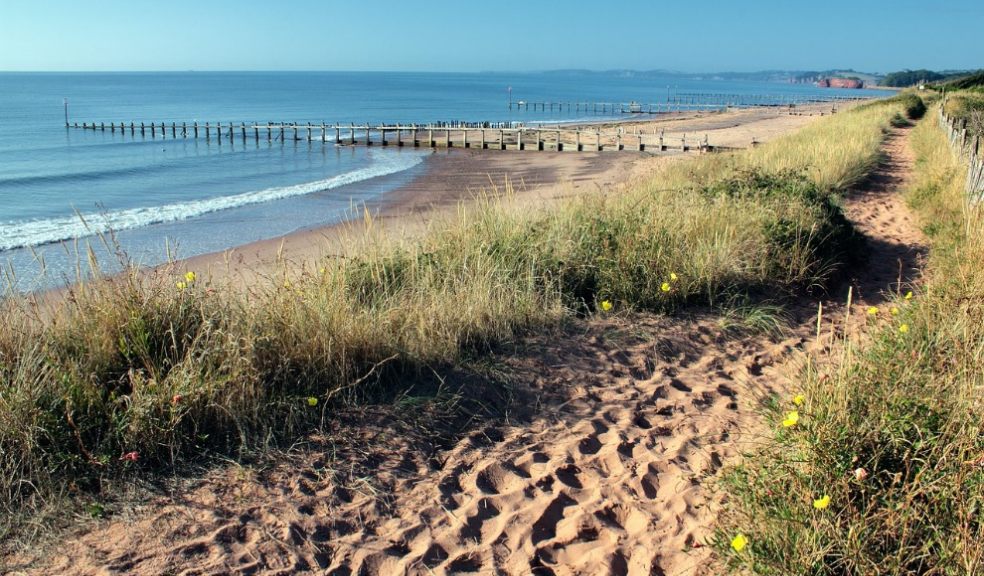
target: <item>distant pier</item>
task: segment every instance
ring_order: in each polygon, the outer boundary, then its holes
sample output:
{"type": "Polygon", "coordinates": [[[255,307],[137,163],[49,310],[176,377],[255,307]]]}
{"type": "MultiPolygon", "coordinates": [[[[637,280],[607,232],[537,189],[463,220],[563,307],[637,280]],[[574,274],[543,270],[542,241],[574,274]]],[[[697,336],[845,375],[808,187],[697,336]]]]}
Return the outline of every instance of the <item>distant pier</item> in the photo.
{"type": "Polygon", "coordinates": [[[543,101],[517,100],[509,102],[509,109],[521,112],[568,113],[580,113],[596,115],[652,114],[736,108],[767,107],[779,108],[806,104],[846,102],[862,99],[857,96],[777,94],[737,94],[690,92],[668,94],[664,101],[638,102],[543,101]]]}

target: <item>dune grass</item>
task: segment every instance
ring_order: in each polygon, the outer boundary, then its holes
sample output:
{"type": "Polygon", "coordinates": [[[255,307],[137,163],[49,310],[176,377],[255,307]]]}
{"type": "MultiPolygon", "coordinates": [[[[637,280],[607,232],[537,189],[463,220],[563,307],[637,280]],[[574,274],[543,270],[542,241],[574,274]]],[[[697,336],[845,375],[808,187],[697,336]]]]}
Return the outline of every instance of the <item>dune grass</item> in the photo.
{"type": "Polygon", "coordinates": [[[112,480],[173,469],[208,454],[237,454],[287,440],[317,428],[339,405],[382,400],[412,386],[416,379],[513,340],[526,331],[556,325],[576,316],[642,310],[669,312],[691,305],[735,307],[733,302],[782,297],[833,279],[856,244],[836,203],[835,192],[859,180],[875,164],[884,128],[900,104],[892,100],[823,120],[801,132],[748,152],[706,157],[669,166],[622,194],[591,193],[536,209],[491,196],[462,207],[456,216],[418,237],[393,240],[368,234],[364,249],[351,257],[326,259],[317,271],[287,272],[249,286],[229,287],[179,272],[143,275],[132,269],[115,278],[82,282],[53,305],[39,306],[33,298],[12,295],[0,303],[4,320],[0,327],[0,532],[50,504],[59,507],[95,496],[112,480]]]}
{"type": "Polygon", "coordinates": [[[916,176],[906,195],[932,243],[924,285],[903,291],[879,313],[890,319],[866,344],[841,343],[830,358],[805,370],[800,384],[803,398],[777,398],[769,416],[776,432],[725,479],[732,502],[717,543],[732,570],[763,574],[905,574],[964,575],[984,573],[984,371],[984,245],[984,217],[979,206],[966,203],[962,187],[964,170],[932,117],[913,128],[912,143],[917,156],[916,176]],[[739,553],[730,544],[740,532],[747,542],[739,553]],[[794,426],[782,426],[794,409],[800,417],[794,426]]]}

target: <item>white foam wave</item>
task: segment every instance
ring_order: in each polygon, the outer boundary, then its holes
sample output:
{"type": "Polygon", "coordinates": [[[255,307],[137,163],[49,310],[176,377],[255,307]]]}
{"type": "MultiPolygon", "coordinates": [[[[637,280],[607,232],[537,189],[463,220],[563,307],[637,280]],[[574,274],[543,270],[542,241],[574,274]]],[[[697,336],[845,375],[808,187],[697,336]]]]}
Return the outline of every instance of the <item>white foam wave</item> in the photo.
{"type": "Polygon", "coordinates": [[[397,173],[411,168],[422,162],[424,155],[401,152],[375,155],[369,166],[317,181],[281,187],[277,187],[234,195],[162,205],[119,210],[105,213],[93,213],[36,220],[5,223],[0,223],[0,251],[45,244],[97,234],[187,219],[218,211],[329,190],[373,178],[397,173]]]}

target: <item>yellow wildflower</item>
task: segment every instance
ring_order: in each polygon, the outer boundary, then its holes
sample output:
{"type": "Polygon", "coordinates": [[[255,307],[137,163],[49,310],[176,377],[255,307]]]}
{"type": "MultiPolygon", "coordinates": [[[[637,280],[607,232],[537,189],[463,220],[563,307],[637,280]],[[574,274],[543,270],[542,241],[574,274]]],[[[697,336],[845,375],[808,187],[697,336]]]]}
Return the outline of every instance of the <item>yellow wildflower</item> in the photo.
{"type": "Polygon", "coordinates": [[[671,272],[670,275],[670,280],[672,281],[676,281],[678,280],[678,276],[675,272],[671,272]]]}
{"type": "Polygon", "coordinates": [[[907,334],[909,330],[909,328],[908,324],[903,324],[899,326],[899,332],[902,334],[907,334]]]}
{"type": "Polygon", "coordinates": [[[669,282],[663,282],[661,286],[661,290],[664,292],[669,292],[671,288],[669,282]]]}
{"type": "Polygon", "coordinates": [[[788,413],[782,423],[782,427],[790,427],[794,426],[798,423],[799,417],[799,412],[794,410],[788,413]]]}
{"type": "Polygon", "coordinates": [[[175,283],[177,290],[181,291],[185,290],[187,287],[187,283],[183,281],[179,281],[175,283]]]}
{"type": "Polygon", "coordinates": [[[736,552],[740,552],[746,547],[748,543],[748,538],[744,535],[739,533],[733,538],[731,542],[731,546],[736,552]]]}
{"type": "Polygon", "coordinates": [[[195,272],[191,271],[187,271],[184,276],[187,283],[190,284],[195,282],[197,277],[195,272]]]}
{"type": "Polygon", "coordinates": [[[317,406],[318,402],[318,398],[314,397],[310,397],[306,399],[309,406],[313,407],[317,406]]]}
{"type": "Polygon", "coordinates": [[[794,396],[793,401],[792,399],[793,404],[797,406],[801,406],[804,402],[806,397],[802,394],[797,394],[799,395],[794,396]]]}
{"type": "Polygon", "coordinates": [[[873,316],[878,314],[878,308],[874,306],[872,306],[867,309],[867,312],[869,316],[873,316]]]}
{"type": "Polygon", "coordinates": [[[601,305],[601,309],[605,312],[607,312],[611,310],[613,306],[611,302],[608,300],[603,300],[600,305],[601,305]]]}
{"type": "Polygon", "coordinates": [[[897,307],[893,306],[890,310],[891,315],[896,316],[898,315],[900,311],[899,310],[897,307]]]}
{"type": "Polygon", "coordinates": [[[813,502],[813,508],[820,510],[826,509],[829,505],[831,499],[830,496],[825,494],[819,499],[815,499],[813,502]]]}
{"type": "Polygon", "coordinates": [[[904,297],[905,300],[911,300],[913,297],[913,293],[911,290],[907,292],[904,297]]]}

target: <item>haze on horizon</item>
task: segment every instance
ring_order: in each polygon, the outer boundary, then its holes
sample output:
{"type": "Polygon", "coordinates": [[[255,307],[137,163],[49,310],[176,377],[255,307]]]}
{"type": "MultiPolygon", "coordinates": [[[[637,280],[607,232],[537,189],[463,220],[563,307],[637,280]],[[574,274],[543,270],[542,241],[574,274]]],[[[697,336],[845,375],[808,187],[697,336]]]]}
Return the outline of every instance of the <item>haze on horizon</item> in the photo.
{"type": "Polygon", "coordinates": [[[365,0],[359,3],[311,0],[277,3],[254,0],[175,0],[157,3],[121,0],[71,1],[4,0],[0,9],[5,34],[0,35],[0,71],[330,70],[449,71],[584,69],[661,69],[699,73],[732,71],[853,69],[865,72],[887,72],[904,68],[967,69],[983,67],[980,44],[971,31],[984,29],[984,1],[954,0],[933,6],[912,0],[836,0],[809,4],[775,0],[744,2],[705,0],[698,9],[682,4],[625,0],[608,7],[593,2],[535,3],[501,0],[493,4],[440,0],[365,0]]]}

